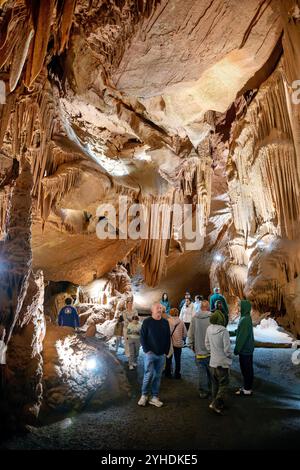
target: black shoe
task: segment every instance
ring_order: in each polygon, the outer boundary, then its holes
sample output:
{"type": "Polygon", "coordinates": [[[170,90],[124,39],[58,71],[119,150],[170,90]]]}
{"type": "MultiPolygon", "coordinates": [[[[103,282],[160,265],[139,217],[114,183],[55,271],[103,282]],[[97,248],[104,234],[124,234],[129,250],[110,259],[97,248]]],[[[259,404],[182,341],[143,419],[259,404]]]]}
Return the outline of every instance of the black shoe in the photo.
{"type": "Polygon", "coordinates": [[[172,378],[172,374],[170,373],[166,373],[164,374],[165,378],[173,379],[172,378]]]}
{"type": "Polygon", "coordinates": [[[174,377],[176,379],[181,379],[181,374],[175,374],[174,377]]]}

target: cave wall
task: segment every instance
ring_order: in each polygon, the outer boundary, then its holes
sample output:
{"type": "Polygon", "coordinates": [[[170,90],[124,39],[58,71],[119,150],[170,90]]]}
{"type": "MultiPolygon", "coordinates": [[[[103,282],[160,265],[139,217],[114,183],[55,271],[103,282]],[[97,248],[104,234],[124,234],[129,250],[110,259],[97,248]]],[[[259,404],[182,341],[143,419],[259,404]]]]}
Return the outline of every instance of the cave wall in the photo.
{"type": "Polygon", "coordinates": [[[297,283],[299,272],[299,144],[298,136],[299,116],[299,105],[295,104],[295,82],[299,74],[298,57],[299,14],[296,3],[290,2],[288,12],[281,6],[281,14],[284,27],[283,44],[283,55],[276,69],[266,81],[262,84],[243,117],[232,126],[227,169],[229,194],[232,208],[234,228],[229,245],[221,250],[223,257],[217,265],[212,267],[211,275],[221,284],[223,290],[229,295],[247,296],[257,308],[265,311],[270,310],[276,315],[286,314],[284,322],[295,334],[299,334],[298,292],[297,283]],[[293,47],[291,43],[291,34],[293,38],[293,47]]]}

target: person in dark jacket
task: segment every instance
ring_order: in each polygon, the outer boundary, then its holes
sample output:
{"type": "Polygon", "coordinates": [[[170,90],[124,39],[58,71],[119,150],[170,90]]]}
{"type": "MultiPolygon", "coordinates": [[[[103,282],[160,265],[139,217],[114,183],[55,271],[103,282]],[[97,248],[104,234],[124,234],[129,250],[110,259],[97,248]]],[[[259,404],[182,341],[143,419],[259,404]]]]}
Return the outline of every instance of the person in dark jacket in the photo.
{"type": "Polygon", "coordinates": [[[142,388],[142,395],[137,405],[146,406],[148,399],[148,391],[151,385],[152,396],[148,403],[157,407],[161,407],[163,404],[158,398],[162,372],[165,364],[165,361],[170,349],[170,330],[169,323],[166,319],[162,318],[162,306],[159,302],[152,304],[152,316],[145,319],[143,322],[140,334],[141,343],[144,353],[144,374],[142,388]]]}
{"type": "Polygon", "coordinates": [[[66,326],[75,328],[80,326],[79,319],[79,317],[76,309],[72,304],[72,299],[68,297],[65,301],[65,306],[60,310],[58,318],[58,325],[61,326],[66,326]]]}
{"type": "Polygon", "coordinates": [[[240,368],[243,376],[244,384],[236,393],[236,395],[240,395],[249,396],[253,394],[252,389],[254,376],[253,367],[254,338],[252,321],[251,316],[251,303],[246,300],[240,300],[240,309],[241,315],[237,330],[236,331],[236,343],[234,351],[234,355],[239,355],[240,368]]]}
{"type": "Polygon", "coordinates": [[[180,313],[182,308],[186,302],[187,298],[188,299],[192,302],[192,298],[190,293],[187,291],[185,294],[185,295],[184,299],[181,300],[179,306],[179,311],[180,313]]]}
{"type": "Polygon", "coordinates": [[[212,312],[216,310],[216,302],[218,301],[222,301],[223,311],[226,315],[228,319],[229,315],[229,311],[227,303],[225,297],[220,293],[220,289],[221,288],[218,287],[214,288],[214,292],[211,296],[209,300],[210,300],[210,309],[212,312]]]}
{"type": "Polygon", "coordinates": [[[165,307],[166,312],[167,316],[170,316],[170,312],[171,306],[168,298],[168,294],[167,293],[163,293],[161,301],[160,300],[161,305],[165,307]]]}

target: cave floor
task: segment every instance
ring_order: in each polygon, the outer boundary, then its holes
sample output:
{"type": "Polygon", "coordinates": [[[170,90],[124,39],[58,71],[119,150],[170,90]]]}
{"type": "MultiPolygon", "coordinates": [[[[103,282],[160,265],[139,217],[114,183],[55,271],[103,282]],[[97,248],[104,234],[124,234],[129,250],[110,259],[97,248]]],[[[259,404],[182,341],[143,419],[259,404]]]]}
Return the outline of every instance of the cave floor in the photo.
{"type": "MultiPolygon", "coordinates": [[[[231,396],[229,402],[230,407],[223,416],[215,415],[208,407],[208,400],[201,400],[197,394],[197,372],[190,349],[183,349],[182,380],[162,379],[161,398],[166,404],[160,410],[149,405],[144,408],[137,406],[142,372],[141,357],[138,372],[127,371],[128,378],[132,388],[132,395],[128,402],[111,406],[97,413],[84,413],[57,423],[34,429],[25,436],[13,438],[1,444],[0,449],[97,449],[101,450],[116,449],[172,450],[209,449],[296,449],[300,438],[300,366],[294,366],[291,362],[292,350],[280,349],[255,349],[255,394],[251,397],[235,397],[233,391],[238,386],[240,377],[238,359],[234,359],[231,377],[231,396]]],[[[120,353],[119,358],[126,366],[126,358],[120,353]]]]}

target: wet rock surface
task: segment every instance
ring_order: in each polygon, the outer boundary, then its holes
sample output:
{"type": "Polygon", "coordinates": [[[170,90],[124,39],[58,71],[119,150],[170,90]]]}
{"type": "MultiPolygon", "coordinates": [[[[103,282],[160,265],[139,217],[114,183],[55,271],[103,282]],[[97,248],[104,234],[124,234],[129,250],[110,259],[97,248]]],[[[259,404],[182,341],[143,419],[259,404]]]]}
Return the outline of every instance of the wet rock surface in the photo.
{"type": "Polygon", "coordinates": [[[72,328],[66,327],[60,327],[48,324],[47,333],[45,338],[43,383],[44,389],[44,399],[40,417],[40,422],[47,422],[51,419],[60,419],[69,413],[77,412],[84,409],[103,405],[122,398],[128,394],[128,386],[126,377],[116,358],[111,354],[103,341],[99,338],[87,337],[83,334],[76,334],[72,328]]]}

